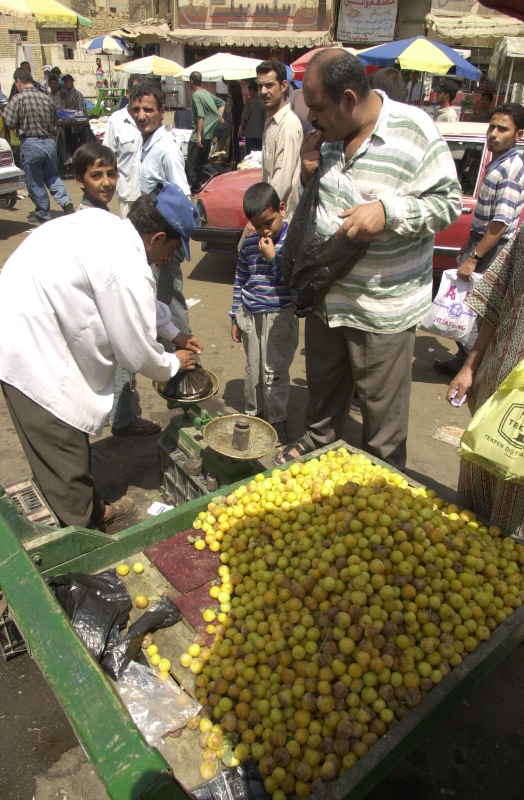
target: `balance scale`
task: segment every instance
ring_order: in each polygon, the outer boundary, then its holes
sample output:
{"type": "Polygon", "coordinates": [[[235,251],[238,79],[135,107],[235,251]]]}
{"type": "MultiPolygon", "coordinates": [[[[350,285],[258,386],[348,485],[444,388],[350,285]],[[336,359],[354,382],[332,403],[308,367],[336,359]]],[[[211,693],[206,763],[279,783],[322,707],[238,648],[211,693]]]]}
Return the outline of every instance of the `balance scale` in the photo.
{"type": "Polygon", "coordinates": [[[219,385],[217,375],[205,369],[213,384],[209,394],[196,401],[170,398],[162,394],[162,386],[153,381],[154,390],[167,402],[168,408],[178,410],[164,430],[164,444],[170,443],[184,454],[191,463],[185,462],[190,474],[202,474],[208,491],[214,491],[217,487],[245,480],[253,475],[267,469],[259,460],[276,448],[278,437],[273,427],[260,418],[241,414],[224,415],[219,411],[215,417],[199,405],[218,393],[219,385]]]}

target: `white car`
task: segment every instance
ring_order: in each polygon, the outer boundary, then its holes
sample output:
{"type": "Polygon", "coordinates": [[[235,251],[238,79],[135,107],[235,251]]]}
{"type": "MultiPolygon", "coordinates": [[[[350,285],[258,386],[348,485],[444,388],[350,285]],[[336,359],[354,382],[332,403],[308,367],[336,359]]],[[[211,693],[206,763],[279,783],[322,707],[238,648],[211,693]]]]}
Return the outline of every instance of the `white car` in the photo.
{"type": "Polygon", "coordinates": [[[16,203],[18,190],[23,189],[25,185],[25,177],[24,172],[15,165],[12,151],[8,142],[4,139],[0,137],[0,203],[10,208],[14,207],[16,203]]]}

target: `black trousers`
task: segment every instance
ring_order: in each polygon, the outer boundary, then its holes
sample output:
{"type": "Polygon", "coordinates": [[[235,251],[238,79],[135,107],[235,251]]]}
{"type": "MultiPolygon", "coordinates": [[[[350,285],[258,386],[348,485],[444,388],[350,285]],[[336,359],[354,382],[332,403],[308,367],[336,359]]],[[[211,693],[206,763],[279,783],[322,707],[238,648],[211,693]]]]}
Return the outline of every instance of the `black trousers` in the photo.
{"type": "Polygon", "coordinates": [[[209,162],[209,156],[212,140],[204,140],[203,147],[198,147],[196,142],[189,142],[186,163],[186,173],[190,188],[192,194],[196,194],[201,188],[201,175],[203,167],[209,162]]]}
{"type": "Polygon", "coordinates": [[[73,525],[95,528],[104,514],[104,503],[95,492],[91,469],[91,450],[87,434],[62,421],[14,387],[2,382],[2,388],[6,403],[35,480],[45,499],[63,527],[73,525]]]}

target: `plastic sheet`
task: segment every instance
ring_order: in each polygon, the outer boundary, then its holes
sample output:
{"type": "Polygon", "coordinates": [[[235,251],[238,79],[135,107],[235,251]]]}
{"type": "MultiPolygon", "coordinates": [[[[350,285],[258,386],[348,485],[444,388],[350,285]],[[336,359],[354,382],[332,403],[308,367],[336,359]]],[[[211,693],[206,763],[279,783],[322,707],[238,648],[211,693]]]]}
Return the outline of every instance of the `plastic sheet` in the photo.
{"type": "Polygon", "coordinates": [[[162,395],[173,399],[190,400],[197,400],[208,396],[214,387],[211,379],[207,372],[198,363],[193,370],[189,370],[178,373],[165,384],[162,389],[162,395]]]}
{"type": "Polygon", "coordinates": [[[173,625],[182,619],[182,614],[174,602],[170,597],[164,597],[149,609],[136,621],[130,626],[126,635],[105,655],[101,662],[101,666],[113,679],[118,680],[126,666],[140,652],[142,639],[147,632],[173,625]]]}
{"type": "Polygon", "coordinates": [[[284,281],[290,290],[294,312],[297,317],[303,317],[313,312],[320,304],[334,282],[346,276],[358,260],[363,257],[370,244],[357,239],[349,239],[345,236],[336,239],[334,235],[327,240],[321,239],[316,235],[316,212],[320,179],[320,169],[317,169],[305,188],[297,208],[289,225],[282,252],[282,269],[284,281]]]}
{"type": "Polygon", "coordinates": [[[123,582],[117,575],[115,570],[111,569],[95,575],[89,575],[81,573],[71,573],[55,576],[49,580],[48,584],[71,621],[73,627],[88,649],[97,660],[101,659],[105,651],[121,640],[119,632],[126,624],[132,604],[131,599],[123,582]]]}
{"type": "Polygon", "coordinates": [[[227,768],[209,781],[196,787],[191,790],[192,795],[199,800],[269,800],[269,796],[265,790],[263,780],[254,760],[250,758],[235,767],[227,768]]]}
{"type": "Polygon", "coordinates": [[[115,685],[115,686],[133,720],[150,746],[160,747],[164,736],[185,726],[190,719],[199,713],[201,705],[191,698],[173,681],[161,677],[151,669],[135,662],[130,662],[115,685]]]}
{"type": "Polygon", "coordinates": [[[138,655],[144,635],[149,631],[171,626],[182,619],[182,614],[171,597],[165,597],[150,608],[130,626],[126,635],[121,639],[120,632],[127,622],[132,603],[126,588],[114,569],[93,575],[71,573],[52,577],[47,583],[71,621],[73,627],[92,655],[100,662],[103,669],[115,680],[119,678],[128,663],[138,655]]]}

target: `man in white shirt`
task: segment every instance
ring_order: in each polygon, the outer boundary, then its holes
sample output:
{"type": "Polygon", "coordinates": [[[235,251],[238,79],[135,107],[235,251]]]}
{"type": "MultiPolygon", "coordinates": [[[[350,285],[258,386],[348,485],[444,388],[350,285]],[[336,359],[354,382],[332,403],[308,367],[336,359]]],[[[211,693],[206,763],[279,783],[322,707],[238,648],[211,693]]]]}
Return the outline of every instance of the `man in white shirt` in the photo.
{"type": "Polygon", "coordinates": [[[285,65],[277,59],[271,59],[258,65],[256,69],[259,96],[267,112],[262,141],[262,180],[271,184],[286,207],[286,218],[290,220],[298,203],[298,198],[300,171],[300,150],[303,138],[302,123],[293,112],[287,100],[288,83],[285,65]]]}
{"type": "Polygon", "coordinates": [[[435,115],[435,122],[459,122],[459,117],[457,111],[452,105],[459,88],[458,84],[451,80],[447,79],[440,84],[437,90],[437,101],[439,105],[439,109],[435,115]]]}
{"type": "MultiPolygon", "coordinates": [[[[189,199],[190,190],[187,180],[183,155],[179,146],[165,127],[163,121],[165,109],[163,92],[151,81],[145,80],[137,84],[130,93],[129,110],[142,137],[142,145],[140,175],[141,193],[150,194],[160,183],[167,182],[176,184],[189,199]]],[[[175,253],[169,264],[162,267],[152,266],[153,274],[157,283],[157,297],[170,307],[173,322],[180,330],[189,333],[190,327],[187,306],[183,292],[183,277],[179,254],[175,253]]]]}
{"type": "Polygon", "coordinates": [[[180,370],[192,369],[201,345],[195,337],[180,332],[170,321],[166,308],[155,304],[155,286],[148,263],[163,263],[181,245],[189,257],[189,239],[198,223],[197,211],[177,186],[164,185],[157,196],[138,198],[126,221],[96,208],[59,218],[32,232],[7,261],[0,278],[0,382],[11,416],[37,483],[62,526],[73,525],[104,529],[133,510],[133,501],[126,497],[115,503],[106,503],[96,494],[91,473],[89,435],[100,435],[113,401],[114,374],[117,363],[159,381],[166,381],[180,370]],[[177,344],[176,354],[168,354],[157,341],[158,326],[162,335],[177,344]],[[56,241],[60,242],[61,258],[56,257],[56,241]],[[98,247],[89,247],[88,242],[98,242],[98,247]]]}
{"type": "MultiPolygon", "coordinates": [[[[115,153],[117,160],[118,176],[116,192],[119,206],[120,218],[125,219],[133,202],[140,197],[141,192],[140,183],[140,168],[142,149],[142,136],[133,118],[129,112],[129,105],[122,109],[114,112],[109,118],[103,141],[104,145],[110,148],[115,153]]],[[[140,80],[142,76],[134,74],[129,77],[127,90],[128,94],[140,80]]]]}

